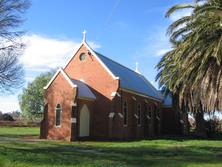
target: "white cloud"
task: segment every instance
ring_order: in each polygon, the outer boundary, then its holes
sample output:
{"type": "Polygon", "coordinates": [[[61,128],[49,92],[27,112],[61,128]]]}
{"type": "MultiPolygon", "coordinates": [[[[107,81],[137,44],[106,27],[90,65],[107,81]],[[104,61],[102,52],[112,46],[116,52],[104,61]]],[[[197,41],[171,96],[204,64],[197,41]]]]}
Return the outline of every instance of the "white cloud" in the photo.
{"type": "Polygon", "coordinates": [[[151,57],[157,57],[161,56],[165,53],[171,50],[171,45],[169,41],[169,36],[166,36],[166,29],[163,27],[154,27],[152,31],[150,30],[148,31],[146,35],[147,37],[145,44],[147,44],[143,47],[142,52],[143,50],[143,54],[141,54],[141,51],[137,51],[139,52],[135,55],[142,55],[150,58],[151,57]]]}
{"type": "Polygon", "coordinates": [[[192,9],[182,9],[184,10],[179,10],[175,12],[172,14],[171,14],[170,18],[172,22],[173,20],[173,22],[185,16],[187,16],[191,15],[192,9]]]}
{"type": "MultiPolygon", "coordinates": [[[[50,68],[54,68],[60,66],[64,66],[65,64],[78,48],[80,44],[80,43],[73,41],[63,41],[55,39],[47,38],[42,37],[37,35],[32,35],[30,36],[24,36],[23,39],[24,41],[28,41],[28,46],[24,52],[24,53],[21,59],[22,62],[25,66],[27,70],[31,70],[35,69],[35,71],[45,71],[45,69],[50,68]],[[45,68],[43,69],[39,69],[40,66],[45,68]]],[[[91,46],[95,49],[100,47],[100,45],[92,44],[91,46]]]]}
{"type": "Polygon", "coordinates": [[[156,56],[161,56],[168,52],[172,50],[173,49],[165,49],[157,51],[156,56]]]}
{"type": "Polygon", "coordinates": [[[45,72],[50,70],[46,68],[45,69],[41,69],[35,68],[34,69],[32,68],[30,69],[25,69],[28,71],[34,71],[45,72]]]}
{"type": "Polygon", "coordinates": [[[30,77],[26,77],[25,80],[28,82],[30,82],[34,80],[35,78],[30,77]]]}

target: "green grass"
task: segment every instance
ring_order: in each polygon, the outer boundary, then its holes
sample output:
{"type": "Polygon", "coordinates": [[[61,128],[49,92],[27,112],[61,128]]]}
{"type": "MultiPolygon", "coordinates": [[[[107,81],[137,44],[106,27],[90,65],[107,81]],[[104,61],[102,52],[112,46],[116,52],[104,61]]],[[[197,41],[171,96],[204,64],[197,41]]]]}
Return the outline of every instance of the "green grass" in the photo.
{"type": "Polygon", "coordinates": [[[2,136],[7,137],[16,138],[28,136],[39,136],[40,132],[40,128],[38,127],[0,127],[0,137],[2,136]]]}
{"type": "MultiPolygon", "coordinates": [[[[39,145],[35,145],[15,142],[4,142],[0,143],[0,166],[105,166],[156,166],[185,167],[202,166],[213,167],[222,166],[222,135],[220,131],[214,138],[206,140],[199,140],[194,138],[192,134],[186,135],[177,135],[155,136],[138,140],[120,141],[88,141],[82,142],[86,145],[81,145],[76,142],[56,141],[50,141],[48,140],[43,143],[58,145],[64,147],[69,147],[93,150],[108,153],[107,155],[99,155],[81,152],[72,151],[39,145]]],[[[26,134],[28,137],[30,134],[39,135],[39,128],[23,128],[10,128],[11,135],[6,129],[8,128],[0,128],[0,138],[7,135],[9,137],[16,135],[15,136],[22,137],[26,134]],[[22,132],[22,135],[19,135],[18,131],[22,132]]]]}

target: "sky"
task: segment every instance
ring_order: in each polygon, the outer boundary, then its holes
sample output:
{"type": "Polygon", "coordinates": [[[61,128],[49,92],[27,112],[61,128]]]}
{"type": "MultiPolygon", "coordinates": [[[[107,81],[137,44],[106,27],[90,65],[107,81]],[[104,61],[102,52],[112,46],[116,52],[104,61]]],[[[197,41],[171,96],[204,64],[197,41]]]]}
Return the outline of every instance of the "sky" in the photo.
{"type": "MultiPolygon", "coordinates": [[[[183,16],[191,14],[189,10],[183,10],[176,12],[169,18],[165,18],[165,14],[169,8],[177,4],[186,3],[193,3],[195,0],[157,0],[153,1],[141,0],[120,0],[116,8],[102,32],[98,38],[97,37],[110,15],[118,0],[52,0],[32,0],[32,4],[25,15],[26,20],[20,28],[29,32],[22,38],[28,45],[20,61],[24,64],[26,84],[33,81],[40,74],[56,67],[63,67],[79,46],[83,38],[83,31],[87,30],[86,41],[94,50],[111,59],[133,70],[137,69],[135,63],[139,62],[139,70],[158,90],[158,83],[154,81],[157,73],[155,67],[165,53],[171,49],[171,45],[169,42],[169,38],[166,34],[167,27],[174,21],[183,16]]],[[[0,97],[0,109],[3,113],[20,110],[17,97],[21,90],[13,95],[5,97],[0,97]]]]}

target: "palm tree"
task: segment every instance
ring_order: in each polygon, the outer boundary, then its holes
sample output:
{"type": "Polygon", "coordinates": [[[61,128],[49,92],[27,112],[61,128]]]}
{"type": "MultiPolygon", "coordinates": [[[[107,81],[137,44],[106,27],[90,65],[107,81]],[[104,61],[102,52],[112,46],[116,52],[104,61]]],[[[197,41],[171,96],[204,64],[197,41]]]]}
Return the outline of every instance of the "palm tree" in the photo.
{"type": "Polygon", "coordinates": [[[170,36],[170,40],[173,44],[178,41],[176,48],[162,58],[160,62],[157,66],[158,69],[162,68],[158,75],[160,85],[164,85],[164,89],[168,89],[179,95],[179,99],[178,100],[180,108],[184,105],[189,104],[189,109],[194,113],[196,113],[197,133],[196,135],[200,137],[205,135],[203,131],[203,112],[211,112],[216,110],[221,111],[222,107],[221,101],[222,93],[222,76],[221,78],[222,70],[222,26],[221,22],[222,16],[222,0],[205,0],[204,3],[198,4],[201,0],[197,0],[192,4],[182,4],[171,7],[165,16],[168,17],[174,12],[179,9],[191,8],[193,10],[190,16],[183,17],[171,24],[168,28],[167,32],[170,36]],[[172,77],[175,73],[175,67],[177,67],[177,77],[172,77]],[[169,64],[174,65],[172,69],[171,69],[169,64]],[[168,74],[165,76],[161,75],[163,74],[168,74]]]}

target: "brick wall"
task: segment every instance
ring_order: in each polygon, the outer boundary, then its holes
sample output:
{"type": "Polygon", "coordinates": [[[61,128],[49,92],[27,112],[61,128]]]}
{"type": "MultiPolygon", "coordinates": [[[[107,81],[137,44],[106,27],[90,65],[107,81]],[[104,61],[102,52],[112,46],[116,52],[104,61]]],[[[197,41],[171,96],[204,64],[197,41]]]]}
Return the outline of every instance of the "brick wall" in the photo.
{"type": "MultiPolygon", "coordinates": [[[[71,86],[65,78],[61,73],[59,73],[56,78],[45,92],[45,100],[47,104],[48,102],[48,107],[47,118],[43,118],[47,121],[47,127],[48,131],[46,137],[50,139],[61,139],[70,141],[71,135],[71,113],[72,109],[71,102],[75,102],[77,88],[72,88],[71,86]],[[55,124],[55,118],[56,114],[55,110],[58,103],[62,104],[61,105],[62,110],[61,115],[61,126],[56,127],[55,124]]],[[[44,124],[40,125],[44,127],[44,124]]]]}
{"type": "Polygon", "coordinates": [[[95,107],[93,109],[89,109],[94,113],[92,116],[91,120],[92,124],[91,123],[92,128],[89,130],[91,130],[91,134],[92,136],[101,137],[108,137],[109,131],[109,116],[110,112],[112,112],[111,102],[113,97],[111,97],[111,92],[116,92],[119,86],[119,80],[114,80],[112,76],[108,73],[98,60],[91,54],[87,54],[87,49],[83,44],[82,46],[66,67],[65,69],[64,69],[69,76],[69,77],[77,80],[81,80],[82,79],[87,84],[89,88],[96,97],[96,100],[93,102],[95,107]],[[80,56],[83,52],[87,55],[85,60],[83,61],[80,60],[80,56]]]}
{"type": "Polygon", "coordinates": [[[163,107],[163,111],[162,113],[164,118],[163,121],[163,134],[185,134],[189,133],[188,115],[187,113],[181,113],[172,107],[163,107]],[[181,121],[182,119],[184,123],[181,123],[181,121]]]}
{"type": "Polygon", "coordinates": [[[127,92],[120,90],[119,93],[121,96],[121,102],[120,100],[121,105],[118,106],[122,107],[120,111],[123,116],[124,114],[124,103],[126,100],[127,104],[128,113],[127,120],[127,125],[123,125],[123,118],[119,118],[121,117],[116,112],[114,120],[114,124],[118,124],[114,127],[114,136],[118,137],[119,136],[126,139],[130,138],[134,138],[154,135],[154,119],[155,121],[157,115],[154,115],[154,107],[157,103],[157,108],[159,108],[160,112],[160,120],[158,125],[156,129],[157,129],[157,133],[155,134],[161,134],[162,132],[162,122],[161,124],[162,118],[162,102],[156,100],[151,98],[147,98],[127,92]],[[138,123],[138,119],[135,117],[135,113],[137,116],[138,108],[138,104],[140,104],[141,108],[141,124],[139,127],[138,123]],[[151,106],[152,110],[152,117],[151,119],[152,123],[150,127],[150,121],[147,117],[148,113],[148,107],[151,106]],[[136,100],[133,99],[134,96],[136,100]],[[146,99],[148,103],[145,102],[146,99]],[[122,136],[120,135],[118,134],[122,134],[122,136]]]}

